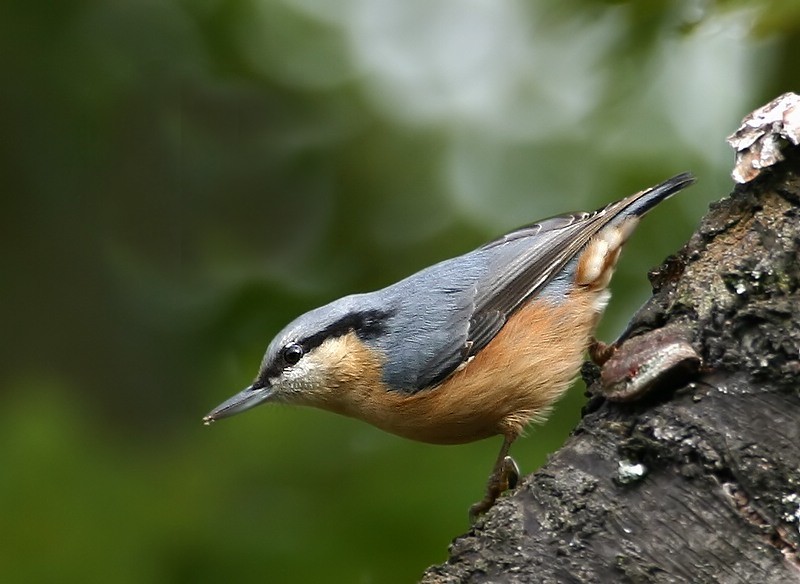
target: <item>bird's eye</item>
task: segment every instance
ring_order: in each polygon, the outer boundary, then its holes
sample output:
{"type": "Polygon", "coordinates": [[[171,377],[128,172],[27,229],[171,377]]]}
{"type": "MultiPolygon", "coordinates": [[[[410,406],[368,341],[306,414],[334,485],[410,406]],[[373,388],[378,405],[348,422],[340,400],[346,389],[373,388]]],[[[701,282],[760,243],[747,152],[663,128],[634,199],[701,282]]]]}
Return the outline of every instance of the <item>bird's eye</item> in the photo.
{"type": "Polygon", "coordinates": [[[286,363],[289,365],[293,365],[297,363],[301,359],[304,354],[304,350],[298,343],[292,343],[285,346],[282,350],[281,354],[284,361],[286,363]]]}

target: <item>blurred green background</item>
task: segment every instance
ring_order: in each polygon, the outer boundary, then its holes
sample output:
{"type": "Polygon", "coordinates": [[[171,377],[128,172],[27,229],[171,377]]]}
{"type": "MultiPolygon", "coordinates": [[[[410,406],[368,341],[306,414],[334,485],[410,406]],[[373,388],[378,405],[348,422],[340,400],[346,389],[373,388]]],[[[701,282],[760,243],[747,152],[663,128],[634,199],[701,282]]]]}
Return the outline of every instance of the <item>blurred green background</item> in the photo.
{"type": "MultiPolygon", "coordinates": [[[[732,154],[723,141],[750,109],[798,85],[800,11],[796,2],[417,0],[7,0],[0,5],[0,173],[2,189],[0,429],[1,581],[6,582],[410,582],[429,564],[445,560],[448,541],[467,529],[466,508],[480,496],[500,441],[452,447],[415,444],[324,412],[265,407],[206,429],[200,417],[252,380],[267,342],[291,317],[346,293],[375,289],[519,225],[558,212],[596,207],[684,170],[693,170],[702,182],[651,214],[623,256],[600,337],[612,339],[649,292],[645,273],[685,241],[710,201],[728,191],[732,154]]],[[[517,443],[512,452],[527,473],[561,444],[579,417],[583,388],[580,382],[561,403],[551,422],[517,443]]]]}

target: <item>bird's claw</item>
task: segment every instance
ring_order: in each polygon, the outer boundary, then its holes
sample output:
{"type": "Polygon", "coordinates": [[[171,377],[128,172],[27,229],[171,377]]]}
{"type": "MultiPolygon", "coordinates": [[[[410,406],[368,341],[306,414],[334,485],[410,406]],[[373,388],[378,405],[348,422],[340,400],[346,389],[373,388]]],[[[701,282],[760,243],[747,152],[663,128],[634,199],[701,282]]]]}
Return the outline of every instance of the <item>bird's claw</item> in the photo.
{"type": "Polygon", "coordinates": [[[508,490],[515,489],[519,483],[520,475],[520,470],[518,465],[514,459],[510,456],[505,456],[503,460],[502,469],[502,473],[504,485],[503,491],[508,490]]]}
{"type": "Polygon", "coordinates": [[[599,340],[593,336],[592,336],[587,350],[590,360],[597,365],[602,366],[614,355],[617,349],[617,345],[614,343],[609,344],[599,340]]]}
{"type": "Polygon", "coordinates": [[[470,522],[474,524],[476,520],[493,506],[499,496],[505,491],[516,488],[519,483],[520,475],[519,467],[515,460],[510,456],[505,456],[490,477],[487,486],[487,490],[483,499],[470,507],[469,514],[470,522]]]}

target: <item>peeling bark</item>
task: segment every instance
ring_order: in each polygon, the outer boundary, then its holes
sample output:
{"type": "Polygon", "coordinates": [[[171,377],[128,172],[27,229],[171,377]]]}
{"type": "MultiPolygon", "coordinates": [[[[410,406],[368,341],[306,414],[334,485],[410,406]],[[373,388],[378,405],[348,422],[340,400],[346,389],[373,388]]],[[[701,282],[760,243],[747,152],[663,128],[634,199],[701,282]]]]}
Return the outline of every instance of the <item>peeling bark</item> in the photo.
{"type": "MultiPolygon", "coordinates": [[[[787,145],[783,160],[746,184],[737,186],[730,197],[714,205],[686,246],[650,276],[655,295],[637,314],[621,340],[635,339],[666,326],[690,343],[702,359],[702,367],[687,384],[685,377],[667,375],[653,392],[637,402],[615,403],[602,398],[599,370],[591,365],[583,369],[591,397],[581,422],[563,448],[451,546],[449,561],[424,573],[423,583],[471,582],[774,583],[800,582],[800,257],[800,149],[787,145]]],[[[662,343],[663,335],[653,337],[652,343],[662,343]]]]}

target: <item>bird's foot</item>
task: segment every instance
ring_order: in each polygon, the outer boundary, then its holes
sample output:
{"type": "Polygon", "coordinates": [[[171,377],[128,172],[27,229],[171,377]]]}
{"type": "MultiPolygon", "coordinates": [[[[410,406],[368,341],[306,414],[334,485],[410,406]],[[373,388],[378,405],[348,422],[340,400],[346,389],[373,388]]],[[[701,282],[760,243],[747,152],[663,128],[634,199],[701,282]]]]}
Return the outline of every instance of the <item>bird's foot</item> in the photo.
{"type": "Polygon", "coordinates": [[[590,360],[597,365],[602,366],[614,355],[617,349],[617,345],[613,343],[612,344],[608,344],[591,336],[589,345],[587,350],[590,360]]]}
{"type": "Polygon", "coordinates": [[[469,511],[470,522],[474,523],[480,515],[482,515],[492,507],[500,495],[507,490],[516,488],[519,482],[520,476],[520,470],[515,460],[509,456],[505,456],[490,477],[487,486],[486,494],[482,500],[472,505],[469,511]]]}

